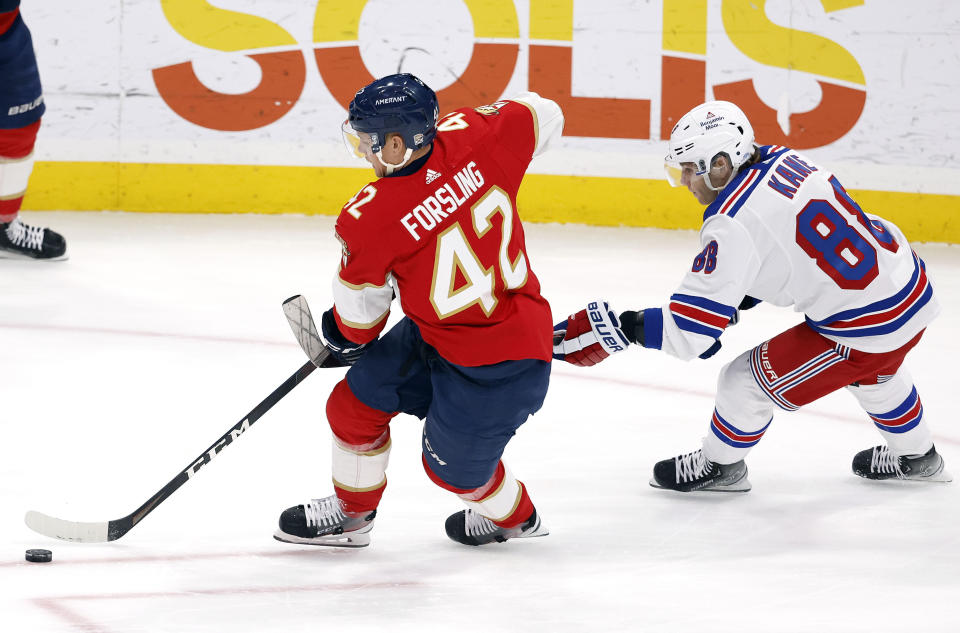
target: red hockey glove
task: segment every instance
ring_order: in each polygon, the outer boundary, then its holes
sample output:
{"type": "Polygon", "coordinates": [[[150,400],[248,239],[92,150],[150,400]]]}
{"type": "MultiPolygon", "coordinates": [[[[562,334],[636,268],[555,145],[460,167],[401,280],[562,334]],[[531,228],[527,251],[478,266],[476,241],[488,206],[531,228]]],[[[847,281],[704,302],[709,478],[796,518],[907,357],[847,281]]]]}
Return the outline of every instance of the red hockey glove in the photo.
{"type": "Polygon", "coordinates": [[[588,303],[587,308],[572,315],[554,327],[554,335],[553,358],[583,367],[595,365],[612,354],[626,350],[629,343],[621,329],[618,318],[607,302],[597,300],[588,303]]]}

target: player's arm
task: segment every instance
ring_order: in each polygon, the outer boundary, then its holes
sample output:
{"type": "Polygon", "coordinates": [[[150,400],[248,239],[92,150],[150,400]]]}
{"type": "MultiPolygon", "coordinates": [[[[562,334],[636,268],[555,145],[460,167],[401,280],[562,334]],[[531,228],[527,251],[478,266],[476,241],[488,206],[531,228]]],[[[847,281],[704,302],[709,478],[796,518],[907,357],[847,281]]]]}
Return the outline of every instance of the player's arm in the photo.
{"type": "Polygon", "coordinates": [[[659,349],[684,360],[698,357],[707,358],[721,348],[719,340],[725,328],[736,321],[740,309],[756,306],[757,300],[745,295],[759,270],[759,259],[748,232],[735,220],[722,216],[711,221],[710,227],[701,234],[702,249],[694,259],[680,286],[665,305],[640,311],[628,311],[620,314],[621,327],[628,340],[644,347],[659,349]]]}
{"type": "Polygon", "coordinates": [[[368,236],[366,241],[354,235],[356,226],[344,227],[338,220],[337,235],[342,247],[341,261],[331,287],[335,305],[322,316],[321,329],[325,340],[338,360],[352,365],[365,351],[368,345],[377,339],[387,322],[394,293],[391,275],[375,255],[385,250],[377,247],[374,236],[368,236]]]}
{"type": "Polygon", "coordinates": [[[538,156],[548,149],[552,143],[562,135],[564,117],[561,109],[557,103],[549,99],[544,98],[533,92],[525,92],[510,98],[509,101],[520,103],[526,106],[532,114],[534,139],[532,157],[538,156]]]}

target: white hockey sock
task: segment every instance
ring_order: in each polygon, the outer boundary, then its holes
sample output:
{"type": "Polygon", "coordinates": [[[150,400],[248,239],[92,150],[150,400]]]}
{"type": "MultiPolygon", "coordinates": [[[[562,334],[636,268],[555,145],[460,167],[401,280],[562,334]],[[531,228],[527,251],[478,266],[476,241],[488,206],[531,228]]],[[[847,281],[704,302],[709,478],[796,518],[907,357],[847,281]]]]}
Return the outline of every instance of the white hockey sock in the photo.
{"type": "Polygon", "coordinates": [[[855,396],[860,404],[867,413],[894,455],[898,456],[924,454],[933,446],[932,435],[925,421],[922,404],[909,372],[902,368],[896,374],[885,381],[874,385],[849,386],[848,390],[855,396]]]}
{"type": "Polygon", "coordinates": [[[759,388],[750,368],[749,359],[752,350],[748,350],[722,368],[718,380],[715,408],[711,416],[709,431],[703,442],[704,456],[710,461],[722,464],[731,464],[744,459],[753,446],[759,442],[771,422],[776,407],[768,396],[759,388]]]}
{"type": "Polygon", "coordinates": [[[503,463],[503,478],[498,477],[499,469],[487,484],[469,492],[458,495],[464,502],[468,508],[494,521],[504,521],[513,514],[520,502],[522,494],[520,483],[513,475],[509,468],[503,463]]]}
{"type": "Polygon", "coordinates": [[[341,489],[353,492],[365,492],[375,490],[385,485],[386,481],[385,473],[388,463],[392,442],[388,437],[385,443],[375,448],[358,447],[346,445],[334,436],[332,446],[332,470],[334,485],[341,489]]]}

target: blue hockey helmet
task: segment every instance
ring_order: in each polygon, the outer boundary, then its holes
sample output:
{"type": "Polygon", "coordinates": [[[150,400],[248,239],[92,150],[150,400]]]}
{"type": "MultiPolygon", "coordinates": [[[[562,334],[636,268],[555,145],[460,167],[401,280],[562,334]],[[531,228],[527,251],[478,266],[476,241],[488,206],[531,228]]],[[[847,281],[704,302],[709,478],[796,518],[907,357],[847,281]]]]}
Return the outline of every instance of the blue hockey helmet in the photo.
{"type": "Polygon", "coordinates": [[[419,149],[430,143],[435,138],[439,107],[435,92],[416,76],[406,73],[387,76],[376,80],[358,91],[349,105],[349,117],[347,122],[354,131],[370,135],[370,149],[374,154],[379,153],[388,133],[396,133],[402,137],[407,148],[413,150],[419,149]]]}

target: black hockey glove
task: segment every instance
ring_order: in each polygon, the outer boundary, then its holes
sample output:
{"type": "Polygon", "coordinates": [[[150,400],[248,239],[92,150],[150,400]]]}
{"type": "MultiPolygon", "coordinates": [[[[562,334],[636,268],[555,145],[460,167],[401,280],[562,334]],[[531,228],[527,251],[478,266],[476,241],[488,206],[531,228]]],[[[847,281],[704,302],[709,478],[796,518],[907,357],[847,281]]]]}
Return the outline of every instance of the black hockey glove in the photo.
{"type": "Polygon", "coordinates": [[[333,357],[343,365],[354,365],[367,350],[372,343],[358,344],[347,339],[340,331],[336,323],[333,307],[322,315],[321,324],[321,333],[333,357]]]}
{"type": "Polygon", "coordinates": [[[751,309],[763,301],[749,296],[744,296],[731,320],[729,325],[736,325],[740,319],[740,312],[751,309]]]}
{"type": "Polygon", "coordinates": [[[620,326],[624,334],[631,343],[637,344],[643,346],[644,341],[643,322],[643,313],[635,311],[625,311],[619,315],[620,326]]]}

